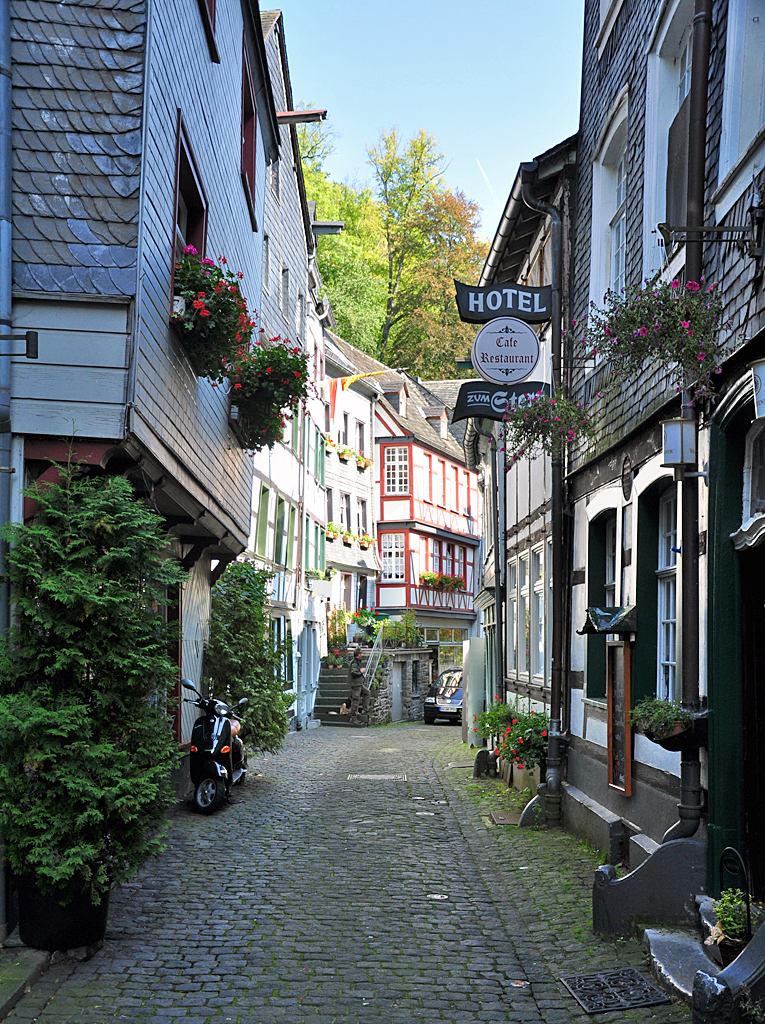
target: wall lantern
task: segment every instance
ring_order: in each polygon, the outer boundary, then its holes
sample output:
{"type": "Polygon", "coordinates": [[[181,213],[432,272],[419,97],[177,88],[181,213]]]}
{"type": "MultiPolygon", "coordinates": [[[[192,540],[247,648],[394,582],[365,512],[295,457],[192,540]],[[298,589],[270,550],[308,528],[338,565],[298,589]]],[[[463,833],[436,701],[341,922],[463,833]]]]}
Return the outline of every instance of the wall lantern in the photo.
{"type": "Polygon", "coordinates": [[[751,363],[753,389],[754,393],[755,413],[755,418],[765,418],[765,358],[751,363]]]}
{"type": "Polygon", "coordinates": [[[696,432],[696,420],[679,418],[662,421],[663,441],[663,459],[662,466],[669,467],[682,467],[691,465],[695,466],[697,461],[696,432]]]}

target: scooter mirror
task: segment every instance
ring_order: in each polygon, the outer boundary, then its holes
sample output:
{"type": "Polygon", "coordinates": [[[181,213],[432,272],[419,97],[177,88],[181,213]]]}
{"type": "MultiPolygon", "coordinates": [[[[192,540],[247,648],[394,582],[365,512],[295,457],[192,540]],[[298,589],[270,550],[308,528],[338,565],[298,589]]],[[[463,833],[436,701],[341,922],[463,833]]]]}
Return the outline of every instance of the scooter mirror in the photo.
{"type": "Polygon", "coordinates": [[[183,678],[181,681],[181,686],[185,689],[190,690],[196,693],[198,692],[193,684],[189,679],[183,678]]]}
{"type": "Polygon", "coordinates": [[[248,697],[247,699],[246,697],[239,700],[234,706],[235,708],[239,708],[243,709],[247,707],[249,703],[248,697]]]}

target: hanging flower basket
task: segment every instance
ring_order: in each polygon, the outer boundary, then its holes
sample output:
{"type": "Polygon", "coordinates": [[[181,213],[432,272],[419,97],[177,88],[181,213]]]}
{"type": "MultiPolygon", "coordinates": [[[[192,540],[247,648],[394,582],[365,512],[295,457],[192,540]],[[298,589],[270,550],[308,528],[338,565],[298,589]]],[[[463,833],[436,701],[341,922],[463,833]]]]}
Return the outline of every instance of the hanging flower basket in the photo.
{"type": "Polygon", "coordinates": [[[243,275],[226,270],[226,258],[218,256],[218,262],[202,257],[193,246],[187,246],[180,261],[175,265],[173,311],[171,321],[197,375],[218,378],[221,372],[222,361],[238,347],[250,343],[255,326],[249,315],[245,298],[241,293],[240,284],[243,275]]]}
{"type": "Polygon", "coordinates": [[[237,349],[235,353],[224,358],[218,381],[227,381],[230,388],[232,407],[237,406],[239,433],[244,446],[252,451],[271,446],[283,436],[286,423],[286,412],[295,411],[301,401],[307,397],[308,383],[307,357],[300,347],[285,339],[274,337],[267,344],[259,340],[253,345],[237,349]]]}
{"type": "Polygon", "coordinates": [[[607,292],[602,309],[592,304],[579,339],[579,346],[587,356],[602,355],[610,361],[612,378],[606,389],[615,390],[642,371],[646,361],[653,367],[660,367],[669,373],[677,390],[691,388],[697,397],[714,392],[714,376],[719,374],[723,348],[721,332],[732,325],[723,321],[722,299],[715,284],[707,285],[702,277],[700,282],[690,281],[683,285],[679,280],[657,283],[646,282],[645,287],[630,284],[621,293],[607,292]]]}
{"type": "Polygon", "coordinates": [[[520,401],[515,405],[508,408],[504,416],[506,462],[511,464],[523,457],[531,458],[544,452],[553,456],[561,454],[568,445],[592,436],[593,428],[585,407],[559,395],[554,398],[543,392],[538,392],[522,405],[520,401]]]}

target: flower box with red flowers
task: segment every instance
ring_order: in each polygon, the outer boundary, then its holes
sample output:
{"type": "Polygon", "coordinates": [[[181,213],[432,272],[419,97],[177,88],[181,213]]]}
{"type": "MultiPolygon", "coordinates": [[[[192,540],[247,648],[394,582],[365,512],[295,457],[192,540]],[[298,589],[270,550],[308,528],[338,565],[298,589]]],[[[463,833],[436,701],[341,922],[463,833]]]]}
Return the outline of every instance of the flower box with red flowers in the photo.
{"type": "Polygon", "coordinates": [[[226,270],[226,258],[220,255],[217,262],[199,254],[193,246],[186,246],[179,262],[175,264],[173,310],[170,322],[186,352],[196,375],[203,377],[219,378],[222,370],[222,360],[240,346],[249,344],[256,325],[251,318],[240,285],[243,275],[226,270]]]}

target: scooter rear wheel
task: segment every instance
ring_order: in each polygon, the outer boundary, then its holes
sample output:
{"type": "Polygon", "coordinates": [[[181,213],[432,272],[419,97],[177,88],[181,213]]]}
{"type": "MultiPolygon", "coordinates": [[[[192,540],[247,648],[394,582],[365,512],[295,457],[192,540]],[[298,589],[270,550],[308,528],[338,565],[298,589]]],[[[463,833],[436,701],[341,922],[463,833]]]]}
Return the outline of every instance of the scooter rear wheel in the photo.
{"type": "Polygon", "coordinates": [[[214,778],[203,779],[196,788],[194,796],[194,804],[196,809],[203,814],[211,814],[221,806],[225,798],[225,786],[223,780],[214,778]]]}

